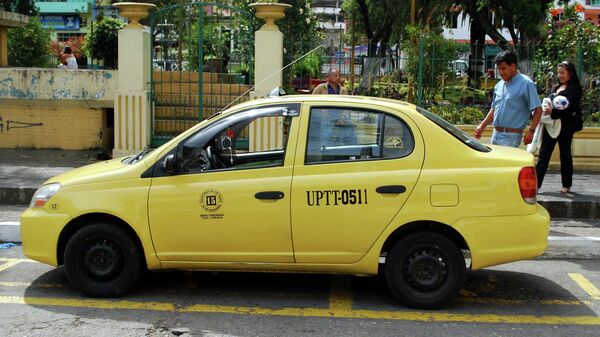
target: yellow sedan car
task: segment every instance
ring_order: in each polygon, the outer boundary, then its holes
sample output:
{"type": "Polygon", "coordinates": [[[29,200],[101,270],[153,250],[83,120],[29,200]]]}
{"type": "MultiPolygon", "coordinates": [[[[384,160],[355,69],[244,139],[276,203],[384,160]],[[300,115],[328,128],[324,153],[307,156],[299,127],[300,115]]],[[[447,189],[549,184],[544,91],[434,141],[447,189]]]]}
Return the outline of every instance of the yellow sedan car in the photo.
{"type": "Polygon", "coordinates": [[[134,285],[142,270],[176,269],[277,271],[369,275],[384,273],[392,293],[402,304],[417,308],[437,308],[452,301],[463,285],[466,271],[542,255],[546,247],[550,219],[546,210],[536,203],[537,187],[533,155],[519,149],[481,144],[447,122],[418,107],[402,102],[375,98],[314,95],[262,99],[241,104],[205,120],[155,150],[79,168],[48,180],[36,193],[21,219],[23,250],[29,258],[55,266],[63,265],[70,282],[88,296],[105,297],[121,295],[134,285]]]}

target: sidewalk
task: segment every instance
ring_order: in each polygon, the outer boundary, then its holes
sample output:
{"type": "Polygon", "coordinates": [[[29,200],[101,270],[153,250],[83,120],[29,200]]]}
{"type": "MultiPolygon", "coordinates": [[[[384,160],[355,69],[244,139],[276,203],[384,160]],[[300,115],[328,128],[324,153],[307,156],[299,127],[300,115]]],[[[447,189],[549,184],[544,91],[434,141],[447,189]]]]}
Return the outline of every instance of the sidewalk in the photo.
{"type": "MultiPolygon", "coordinates": [[[[76,167],[98,162],[96,158],[97,152],[92,151],[39,150],[19,149],[0,149],[0,205],[27,205],[36,189],[46,180],[56,175],[76,167]]],[[[600,174],[580,174],[576,172],[573,178],[572,193],[562,195],[559,191],[561,187],[560,174],[556,172],[548,172],[538,195],[538,200],[549,212],[553,218],[584,219],[600,219],[600,174]]]]}

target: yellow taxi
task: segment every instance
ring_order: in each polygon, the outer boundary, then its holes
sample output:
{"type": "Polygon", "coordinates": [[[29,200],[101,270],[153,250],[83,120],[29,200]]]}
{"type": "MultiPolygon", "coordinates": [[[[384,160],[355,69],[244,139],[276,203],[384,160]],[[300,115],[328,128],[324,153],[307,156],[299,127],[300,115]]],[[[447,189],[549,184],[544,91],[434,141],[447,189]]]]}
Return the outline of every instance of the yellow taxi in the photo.
{"type": "Polygon", "coordinates": [[[417,308],[437,308],[452,301],[463,285],[466,271],[542,255],[546,247],[550,220],[548,212],[536,202],[537,187],[533,155],[519,149],[481,144],[452,125],[415,105],[392,100],[362,97],[316,96],[293,96],[256,100],[235,106],[200,123],[155,150],[82,167],[50,179],[35,192],[30,207],[20,217],[24,253],[29,258],[55,266],[63,265],[70,282],[88,296],[106,297],[122,295],[134,284],[143,270],[178,269],[336,273],[363,275],[384,273],[391,292],[405,305],[417,308]]]}

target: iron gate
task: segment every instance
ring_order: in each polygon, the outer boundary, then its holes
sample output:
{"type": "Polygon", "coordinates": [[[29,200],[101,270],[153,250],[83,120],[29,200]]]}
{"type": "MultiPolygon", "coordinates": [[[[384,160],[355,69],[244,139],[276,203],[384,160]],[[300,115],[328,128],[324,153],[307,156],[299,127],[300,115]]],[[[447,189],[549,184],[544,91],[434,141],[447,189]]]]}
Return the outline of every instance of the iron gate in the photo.
{"type": "Polygon", "coordinates": [[[152,68],[151,89],[152,147],[158,146],[202,120],[231,104],[248,100],[248,91],[252,82],[254,47],[253,35],[254,17],[251,11],[244,9],[216,3],[195,2],[166,7],[154,12],[150,18],[151,40],[151,64],[152,68]]]}

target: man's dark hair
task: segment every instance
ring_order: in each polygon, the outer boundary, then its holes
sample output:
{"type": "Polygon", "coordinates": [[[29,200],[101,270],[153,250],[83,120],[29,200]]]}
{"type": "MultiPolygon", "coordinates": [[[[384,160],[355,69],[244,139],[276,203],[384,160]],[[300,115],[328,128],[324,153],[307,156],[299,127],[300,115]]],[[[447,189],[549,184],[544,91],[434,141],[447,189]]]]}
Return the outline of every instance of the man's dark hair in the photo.
{"type": "Polygon", "coordinates": [[[65,46],[64,49],[63,53],[66,54],[72,54],[72,50],[69,46],[65,46]]]}
{"type": "Polygon", "coordinates": [[[515,53],[509,50],[504,50],[496,55],[494,59],[494,63],[497,65],[504,62],[508,65],[516,64],[517,62],[517,57],[515,53]]]}

